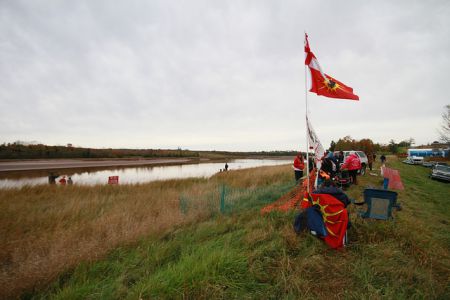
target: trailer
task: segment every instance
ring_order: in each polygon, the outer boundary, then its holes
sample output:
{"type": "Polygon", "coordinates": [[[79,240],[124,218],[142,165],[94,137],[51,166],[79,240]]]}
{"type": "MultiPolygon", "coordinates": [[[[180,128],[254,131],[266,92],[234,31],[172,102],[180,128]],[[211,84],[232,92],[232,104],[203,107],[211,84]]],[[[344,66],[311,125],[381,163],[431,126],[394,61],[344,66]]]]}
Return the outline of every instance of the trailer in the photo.
{"type": "Polygon", "coordinates": [[[432,149],[430,148],[426,149],[407,149],[408,157],[422,157],[422,161],[424,157],[446,157],[447,154],[448,156],[448,149],[432,149]]]}

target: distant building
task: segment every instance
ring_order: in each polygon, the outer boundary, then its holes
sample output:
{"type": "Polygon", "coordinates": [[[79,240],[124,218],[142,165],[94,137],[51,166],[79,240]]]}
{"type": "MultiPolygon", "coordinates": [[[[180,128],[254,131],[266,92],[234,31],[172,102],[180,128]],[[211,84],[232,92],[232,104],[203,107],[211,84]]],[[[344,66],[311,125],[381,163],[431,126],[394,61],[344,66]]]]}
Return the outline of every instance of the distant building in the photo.
{"type": "Polygon", "coordinates": [[[72,143],[68,143],[67,146],[68,147],[70,148],[73,147],[72,143]]]}

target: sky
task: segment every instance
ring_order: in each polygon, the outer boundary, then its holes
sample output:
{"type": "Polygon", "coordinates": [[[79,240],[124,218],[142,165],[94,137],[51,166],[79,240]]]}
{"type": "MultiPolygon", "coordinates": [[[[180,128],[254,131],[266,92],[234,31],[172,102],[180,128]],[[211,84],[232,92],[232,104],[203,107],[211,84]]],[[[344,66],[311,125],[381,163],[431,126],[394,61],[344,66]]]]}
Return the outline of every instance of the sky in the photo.
{"type": "Polygon", "coordinates": [[[260,1],[212,1],[131,1],[39,1],[0,0],[0,143],[20,141],[99,148],[178,148],[196,150],[260,151],[306,149],[305,110],[307,97],[309,118],[324,147],[328,148],[331,141],[348,136],[356,139],[369,138],[378,143],[415,139],[417,145],[430,143],[437,140],[445,105],[450,104],[448,76],[450,69],[450,1],[260,1]],[[310,46],[324,71],[352,88],[361,101],[332,99],[305,92],[304,31],[309,35],[310,46]]]}

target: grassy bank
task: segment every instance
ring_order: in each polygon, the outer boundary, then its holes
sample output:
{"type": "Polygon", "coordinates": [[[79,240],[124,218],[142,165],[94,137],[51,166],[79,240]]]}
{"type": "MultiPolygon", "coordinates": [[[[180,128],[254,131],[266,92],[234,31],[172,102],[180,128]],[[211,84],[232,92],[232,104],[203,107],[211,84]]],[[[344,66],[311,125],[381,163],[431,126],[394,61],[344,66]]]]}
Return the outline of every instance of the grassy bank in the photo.
{"type": "MultiPolygon", "coordinates": [[[[40,272],[48,274],[44,277],[31,271],[25,278],[25,272],[9,272],[7,276],[16,274],[17,278],[9,287],[17,295],[27,289],[23,297],[72,299],[201,298],[354,298],[395,298],[442,299],[449,298],[449,248],[450,185],[428,179],[429,170],[418,166],[403,165],[392,158],[389,162],[390,166],[399,169],[406,188],[398,194],[403,210],[396,213],[394,222],[364,220],[356,216],[358,208],[350,207],[353,226],[349,231],[350,245],[341,251],[330,250],[319,240],[305,233],[298,236],[293,232],[292,223],[295,213],[286,214],[276,213],[262,217],[258,211],[264,204],[275,200],[292,186],[292,169],[288,166],[269,167],[223,173],[210,180],[186,180],[127,187],[102,187],[65,189],[33,188],[0,192],[2,220],[1,228],[7,247],[1,254],[13,268],[32,269],[36,258],[44,259],[48,253],[60,253],[40,265],[40,272]],[[246,190],[236,202],[232,213],[220,215],[204,201],[223,183],[232,188],[246,190]],[[185,214],[181,213],[178,200],[180,195],[199,202],[185,214]],[[47,249],[38,255],[32,246],[25,250],[37,237],[47,249]],[[73,250],[80,251],[87,247],[85,253],[67,260],[73,250]],[[32,280],[32,285],[17,287],[20,280],[32,280]],[[56,267],[54,261],[59,259],[60,263],[56,267]]],[[[364,186],[381,186],[381,177],[368,175],[361,178],[359,186],[352,187],[348,192],[350,196],[360,199],[364,186]]]]}
{"type": "Polygon", "coordinates": [[[209,180],[203,179],[176,180],[137,185],[101,186],[88,187],[82,186],[43,186],[18,189],[0,190],[0,235],[1,241],[0,256],[1,266],[0,279],[1,295],[16,295],[26,290],[44,286],[57,277],[61,272],[74,267],[81,262],[97,260],[119,245],[134,243],[141,238],[150,235],[160,235],[184,224],[195,223],[208,219],[218,211],[220,187],[224,184],[230,187],[252,191],[263,188],[273,183],[282,185],[289,181],[291,173],[285,175],[287,166],[258,169],[259,176],[255,177],[255,170],[245,170],[220,174],[209,180]],[[180,206],[180,197],[187,198],[189,211],[181,211],[180,206]]]}

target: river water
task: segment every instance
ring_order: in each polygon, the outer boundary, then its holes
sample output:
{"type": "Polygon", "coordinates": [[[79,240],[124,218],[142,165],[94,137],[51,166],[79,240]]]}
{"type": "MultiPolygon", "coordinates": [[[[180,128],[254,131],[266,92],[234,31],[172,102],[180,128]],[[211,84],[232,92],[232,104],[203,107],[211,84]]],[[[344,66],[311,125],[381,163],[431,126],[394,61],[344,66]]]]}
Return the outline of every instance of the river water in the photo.
{"type": "MultiPolygon", "coordinates": [[[[111,168],[104,170],[87,171],[86,169],[80,169],[68,171],[62,171],[58,172],[59,177],[55,180],[57,185],[59,180],[62,176],[71,177],[75,185],[86,185],[107,184],[109,176],[119,176],[119,184],[127,184],[144,183],[161,180],[186,178],[195,177],[210,177],[224,168],[224,162],[218,163],[208,163],[188,164],[165,166],[150,166],[117,168],[111,168]]],[[[22,187],[28,185],[32,186],[37,185],[48,184],[48,176],[43,172],[37,176],[25,171],[19,177],[3,178],[0,179],[0,188],[7,188],[22,187]]],[[[293,160],[279,159],[237,159],[228,162],[229,170],[242,169],[263,166],[271,166],[276,165],[291,164],[293,160]]]]}

